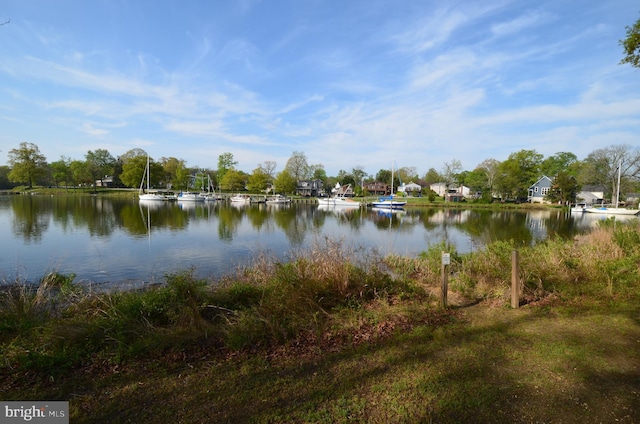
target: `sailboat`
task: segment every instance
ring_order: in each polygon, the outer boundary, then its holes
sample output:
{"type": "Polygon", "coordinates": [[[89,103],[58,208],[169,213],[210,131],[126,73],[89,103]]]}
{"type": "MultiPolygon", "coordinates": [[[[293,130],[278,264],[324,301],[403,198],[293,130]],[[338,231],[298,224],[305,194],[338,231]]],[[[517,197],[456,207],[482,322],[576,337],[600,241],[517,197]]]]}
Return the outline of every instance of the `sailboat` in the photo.
{"type": "Polygon", "coordinates": [[[585,212],[598,214],[605,215],[635,215],[639,213],[640,209],[635,209],[619,208],[620,178],[621,180],[621,166],[622,162],[620,159],[618,167],[618,177],[617,181],[615,203],[615,207],[609,208],[604,205],[600,207],[586,208],[585,212]]]}
{"type": "Polygon", "coordinates": [[[334,189],[335,195],[331,197],[323,198],[319,198],[318,201],[319,205],[324,206],[349,207],[360,207],[360,202],[355,201],[345,196],[350,190],[350,183],[342,188],[338,182],[334,189]]]}
{"type": "Polygon", "coordinates": [[[205,192],[201,192],[200,194],[205,200],[206,201],[213,201],[217,200],[216,197],[215,190],[211,181],[210,175],[208,173],[207,175],[207,191],[205,192]]]}
{"type": "MultiPolygon", "coordinates": [[[[180,192],[177,197],[178,202],[203,202],[205,201],[205,197],[200,193],[190,192],[191,191],[187,191],[183,192],[180,192]]],[[[197,177],[192,177],[193,181],[194,179],[194,184],[197,177]]]]}
{"type": "Polygon", "coordinates": [[[392,163],[391,176],[391,192],[389,196],[383,196],[379,197],[378,201],[371,202],[374,208],[395,209],[401,209],[406,205],[407,201],[396,200],[393,193],[394,171],[394,167],[392,163]]]}
{"type": "Polygon", "coordinates": [[[271,190],[274,194],[266,199],[266,204],[271,205],[277,205],[288,204],[290,203],[290,199],[285,196],[281,194],[276,194],[275,185],[274,183],[271,190]]]}
{"type": "Polygon", "coordinates": [[[150,192],[149,188],[150,172],[150,159],[147,155],[147,162],[144,175],[143,176],[139,190],[139,199],[145,201],[162,201],[167,200],[166,195],[156,192],[150,192]],[[146,180],[146,191],[143,189],[146,180]]]}

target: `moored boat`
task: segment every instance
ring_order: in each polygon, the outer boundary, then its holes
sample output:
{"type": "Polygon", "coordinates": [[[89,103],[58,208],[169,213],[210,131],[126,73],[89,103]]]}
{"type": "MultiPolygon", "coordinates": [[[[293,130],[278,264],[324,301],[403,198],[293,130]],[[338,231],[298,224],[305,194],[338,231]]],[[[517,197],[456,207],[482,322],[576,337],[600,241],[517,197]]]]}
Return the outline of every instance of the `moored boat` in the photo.
{"type": "Polygon", "coordinates": [[[230,196],[230,201],[233,203],[250,203],[251,199],[252,198],[248,195],[244,194],[238,194],[231,197],[230,196]]]}
{"type": "Polygon", "coordinates": [[[139,193],[139,200],[146,201],[158,201],[173,200],[172,196],[168,194],[163,193],[156,190],[150,190],[150,159],[147,154],[147,162],[144,174],[140,184],[139,193]],[[146,182],[146,189],[144,188],[146,182]]]}
{"type": "Polygon", "coordinates": [[[380,197],[378,201],[371,202],[371,205],[376,208],[393,209],[401,209],[405,206],[407,202],[405,201],[396,200],[394,195],[380,197]]]}
{"type": "Polygon", "coordinates": [[[204,202],[205,200],[205,196],[201,195],[200,193],[188,192],[182,192],[177,195],[177,200],[183,202],[204,202]]]}
{"type": "Polygon", "coordinates": [[[637,215],[640,211],[640,209],[630,209],[615,207],[610,207],[603,206],[599,207],[586,208],[584,212],[604,215],[628,215],[626,216],[637,215]]]}
{"type": "Polygon", "coordinates": [[[611,207],[604,206],[604,205],[598,207],[588,208],[584,210],[589,213],[594,213],[604,215],[628,215],[626,216],[637,215],[640,211],[640,209],[634,209],[620,208],[619,205],[620,185],[622,165],[622,160],[620,160],[617,167],[618,175],[615,197],[615,205],[611,207]]]}
{"type": "Polygon", "coordinates": [[[582,213],[586,211],[587,207],[586,203],[577,203],[576,205],[572,206],[570,210],[571,210],[572,213],[582,213]]]}
{"type": "Polygon", "coordinates": [[[271,196],[266,199],[266,204],[273,205],[289,204],[290,203],[290,199],[285,196],[281,195],[273,195],[275,196],[271,196]]]}
{"type": "Polygon", "coordinates": [[[360,203],[346,196],[346,194],[350,192],[350,184],[343,187],[339,186],[341,185],[337,183],[334,189],[334,196],[330,197],[320,198],[318,200],[319,205],[335,206],[340,207],[360,207],[360,203]]]}
{"type": "Polygon", "coordinates": [[[405,206],[407,202],[400,200],[396,200],[396,196],[394,196],[393,191],[394,170],[394,166],[392,166],[391,171],[391,191],[389,196],[383,196],[379,197],[378,201],[371,202],[371,205],[376,208],[391,209],[401,209],[405,206]]]}

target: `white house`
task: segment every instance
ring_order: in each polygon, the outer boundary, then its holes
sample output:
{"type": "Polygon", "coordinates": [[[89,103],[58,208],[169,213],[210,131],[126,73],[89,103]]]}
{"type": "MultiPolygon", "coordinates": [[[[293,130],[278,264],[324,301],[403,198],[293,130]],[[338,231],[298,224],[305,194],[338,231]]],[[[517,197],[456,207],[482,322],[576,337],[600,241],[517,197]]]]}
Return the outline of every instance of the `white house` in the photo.
{"type": "Polygon", "coordinates": [[[470,188],[462,185],[458,186],[451,184],[447,185],[444,181],[439,183],[435,183],[430,185],[430,189],[434,191],[439,196],[443,197],[448,194],[460,194],[466,198],[470,196],[471,192],[470,188]]]}
{"type": "Polygon", "coordinates": [[[398,192],[407,194],[408,195],[414,195],[414,193],[420,193],[422,189],[422,187],[418,184],[411,182],[407,184],[403,184],[399,187],[398,188],[398,192]]]}

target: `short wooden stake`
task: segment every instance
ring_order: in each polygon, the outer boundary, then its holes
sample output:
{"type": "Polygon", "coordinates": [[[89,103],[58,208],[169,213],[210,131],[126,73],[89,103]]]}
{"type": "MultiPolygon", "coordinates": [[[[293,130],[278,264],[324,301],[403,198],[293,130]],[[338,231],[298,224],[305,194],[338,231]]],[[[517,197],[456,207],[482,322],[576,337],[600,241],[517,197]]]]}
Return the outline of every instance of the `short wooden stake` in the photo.
{"type": "Polygon", "coordinates": [[[450,256],[447,252],[442,252],[441,278],[442,279],[441,286],[441,305],[443,308],[447,308],[448,281],[447,268],[450,262],[450,256]]]}
{"type": "Polygon", "coordinates": [[[512,282],[511,287],[511,308],[519,308],[520,285],[519,272],[519,261],[518,252],[515,248],[512,252],[512,267],[511,278],[512,282]]]}

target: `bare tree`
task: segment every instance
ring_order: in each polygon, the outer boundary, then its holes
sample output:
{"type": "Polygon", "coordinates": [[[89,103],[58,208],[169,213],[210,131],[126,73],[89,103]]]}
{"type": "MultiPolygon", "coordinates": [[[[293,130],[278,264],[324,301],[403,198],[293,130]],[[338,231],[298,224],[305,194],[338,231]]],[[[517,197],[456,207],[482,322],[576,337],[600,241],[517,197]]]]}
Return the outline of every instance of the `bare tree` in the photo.
{"type": "Polygon", "coordinates": [[[618,167],[621,163],[621,192],[631,181],[638,181],[640,178],[640,150],[627,145],[614,145],[596,150],[589,154],[585,160],[581,175],[580,182],[586,184],[602,185],[611,188],[610,195],[615,195],[618,175],[618,167]]]}
{"type": "Polygon", "coordinates": [[[274,179],[274,172],[277,166],[277,165],[275,161],[266,161],[257,167],[265,174],[268,175],[271,181],[274,179]]]}
{"type": "Polygon", "coordinates": [[[463,170],[462,165],[460,161],[454,158],[451,162],[445,162],[442,174],[445,183],[449,186],[450,184],[457,183],[457,175],[463,170]]]}
{"type": "Polygon", "coordinates": [[[308,162],[306,156],[303,152],[294,151],[288,161],[285,168],[294,178],[298,182],[304,179],[308,178],[309,168],[308,162]]]}
{"type": "Polygon", "coordinates": [[[483,161],[475,168],[484,171],[487,177],[487,185],[490,190],[494,189],[496,178],[498,174],[499,170],[499,166],[500,162],[495,159],[491,158],[483,161]]]}

